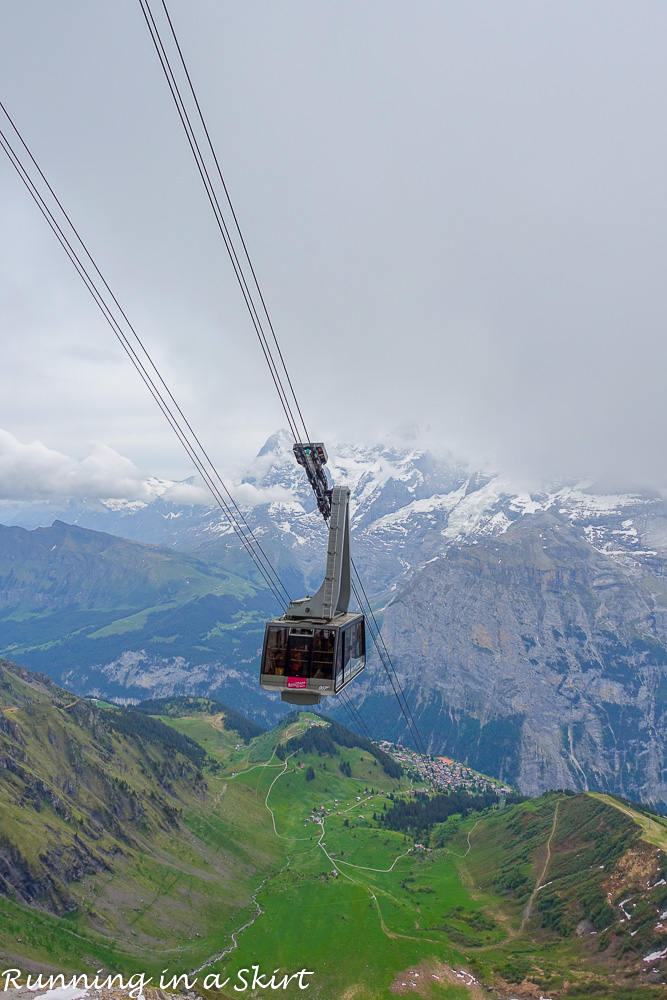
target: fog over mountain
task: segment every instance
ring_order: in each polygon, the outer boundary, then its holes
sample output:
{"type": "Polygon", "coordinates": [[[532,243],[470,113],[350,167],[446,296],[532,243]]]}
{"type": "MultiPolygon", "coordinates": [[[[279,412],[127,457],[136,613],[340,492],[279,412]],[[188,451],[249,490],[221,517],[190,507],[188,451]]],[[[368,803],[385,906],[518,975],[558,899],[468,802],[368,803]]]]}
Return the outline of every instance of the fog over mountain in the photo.
{"type": "MultiPolygon", "coordinates": [[[[461,455],[475,468],[498,469],[524,481],[592,477],[611,490],[663,487],[667,482],[662,433],[667,414],[663,380],[667,347],[662,265],[667,249],[667,139],[656,123],[665,120],[667,7],[654,0],[635,5],[606,0],[468,5],[425,3],[304,4],[298,0],[255,5],[175,0],[169,6],[304,413],[316,439],[379,442],[388,426],[414,416],[432,435],[422,443],[461,455]]],[[[0,15],[0,90],[9,110],[210,453],[225,471],[244,462],[283,417],[137,5],[64,0],[39,6],[7,0],[0,15]]],[[[12,376],[4,382],[0,424],[25,446],[34,441],[87,464],[95,440],[168,480],[186,479],[193,470],[4,157],[0,162],[3,369],[12,376]]]]}

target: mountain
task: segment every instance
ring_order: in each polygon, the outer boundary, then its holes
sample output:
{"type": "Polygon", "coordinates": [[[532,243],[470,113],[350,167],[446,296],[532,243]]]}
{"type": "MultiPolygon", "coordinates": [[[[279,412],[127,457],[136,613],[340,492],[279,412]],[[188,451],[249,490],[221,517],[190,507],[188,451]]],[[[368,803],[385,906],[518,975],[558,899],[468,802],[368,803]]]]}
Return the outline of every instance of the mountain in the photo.
{"type": "MultiPolygon", "coordinates": [[[[571,525],[590,545],[627,570],[640,569],[663,576],[667,554],[667,506],[661,496],[648,494],[598,494],[590,484],[555,485],[538,493],[518,493],[503,476],[471,471],[466,466],[404,442],[367,447],[342,443],[331,447],[327,470],[331,481],[347,483],[351,489],[351,518],[356,559],[373,595],[385,598],[404,585],[430,560],[452,546],[471,544],[504,534],[515,521],[527,522],[545,511],[571,525]]],[[[250,575],[251,567],[222,511],[214,504],[176,504],[165,499],[174,484],[152,478],[144,485],[152,500],[105,500],[75,499],[53,502],[0,502],[0,523],[30,528],[50,526],[55,519],[148,544],[166,546],[210,560],[217,565],[240,566],[242,575],[250,575]]],[[[305,475],[292,456],[290,435],[282,430],[268,439],[234,491],[243,513],[282,573],[292,574],[296,588],[320,583],[325,556],[324,529],[305,475]]]]}
{"type": "MultiPolygon", "coordinates": [[[[372,588],[385,590],[406,573],[406,563],[395,550],[397,540],[403,548],[410,548],[410,564],[420,558],[405,541],[406,529],[402,525],[387,534],[386,518],[402,511],[414,528],[414,544],[422,547],[424,520],[442,492],[450,496],[450,504],[469,478],[463,469],[420,451],[392,446],[372,448],[341,446],[331,450],[327,471],[331,480],[347,482],[353,492],[352,519],[359,561],[363,563],[368,553],[374,565],[372,588]]],[[[168,546],[249,574],[250,564],[224,514],[217,505],[178,505],[163,499],[169,484],[153,479],[146,482],[146,491],[154,493],[154,499],[138,501],[74,499],[55,503],[0,503],[0,522],[28,528],[50,525],[55,518],[84,527],[155,545],[168,546]]],[[[294,596],[301,596],[299,590],[312,585],[322,577],[326,551],[324,526],[303,470],[295,463],[288,432],[282,431],[270,437],[236,488],[238,501],[248,521],[288,585],[295,588],[294,596]],[[246,495],[252,502],[242,502],[246,495]]]]}
{"type": "MultiPolygon", "coordinates": [[[[546,788],[570,787],[613,792],[640,800],[667,801],[664,766],[667,758],[667,640],[664,599],[656,579],[631,571],[595,548],[570,522],[548,511],[512,523],[504,534],[479,540],[477,544],[454,546],[422,568],[392,601],[385,614],[384,633],[419,728],[434,745],[437,737],[448,753],[535,794],[546,788]]],[[[389,683],[360,677],[356,702],[365,716],[379,724],[390,690],[389,683]]]]}
{"type": "MultiPolygon", "coordinates": [[[[518,804],[452,787],[449,794],[434,794],[402,777],[400,769],[363,738],[313,713],[294,713],[271,731],[239,737],[240,719],[207,700],[173,700],[150,706],[163,715],[97,706],[58,687],[46,677],[0,661],[0,956],[4,968],[69,973],[190,974],[197,995],[207,975],[219,976],[216,996],[231,997],[242,973],[256,965],[264,980],[308,970],[310,995],[325,1000],[346,996],[370,997],[415,989],[423,978],[430,996],[552,997],[573,1000],[582,996],[651,1000],[664,996],[667,822],[610,797],[551,793],[518,804]]],[[[282,995],[302,995],[297,980],[282,995]]]]}
{"type": "Polygon", "coordinates": [[[177,685],[184,693],[207,694],[224,686],[226,678],[237,677],[255,693],[257,650],[261,645],[266,617],[272,612],[264,592],[252,581],[187,555],[55,521],[51,528],[26,529],[0,526],[0,653],[42,671],[61,683],[72,684],[79,693],[138,700],[154,695],[172,694],[177,685]]]}
{"type": "MultiPolygon", "coordinates": [[[[502,476],[474,472],[406,442],[371,448],[347,445],[330,448],[330,476],[351,486],[354,555],[425,743],[431,750],[458,755],[473,766],[516,783],[531,795],[550,786],[606,790],[654,802],[666,802],[665,753],[667,511],[662,497],[646,494],[598,494],[590,484],[556,484],[538,493],[519,493],[502,476]]],[[[280,705],[256,689],[257,652],[261,641],[260,592],[245,553],[217,507],[167,504],[165,485],[153,480],[153,501],[69,501],[63,505],[3,505],[0,517],[29,525],[47,522],[55,512],[85,528],[103,529],[145,543],[167,545],[232,580],[248,580],[256,596],[235,616],[202,596],[196,609],[185,602],[174,614],[157,606],[150,619],[113,633],[89,630],[57,644],[3,644],[4,653],[64,680],[80,691],[137,699],[149,694],[213,694],[261,722],[276,722],[280,705]]],[[[292,458],[289,436],[282,431],[269,439],[238,486],[242,510],[295,598],[319,585],[325,557],[325,533],[304,475],[292,458]]],[[[372,653],[367,671],[355,684],[355,697],[372,729],[380,727],[394,740],[409,740],[389,683],[372,653]]],[[[262,609],[268,618],[277,612],[267,594],[262,609]]]]}

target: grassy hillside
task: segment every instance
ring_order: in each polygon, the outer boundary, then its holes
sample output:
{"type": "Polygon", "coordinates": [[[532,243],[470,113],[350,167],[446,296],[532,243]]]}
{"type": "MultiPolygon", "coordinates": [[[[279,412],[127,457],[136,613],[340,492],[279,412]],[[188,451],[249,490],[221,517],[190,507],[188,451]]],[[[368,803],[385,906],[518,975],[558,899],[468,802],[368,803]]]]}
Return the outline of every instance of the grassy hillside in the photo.
{"type": "Polygon", "coordinates": [[[99,710],[57,687],[49,680],[0,660],[0,954],[69,969],[101,962],[107,967],[137,969],[186,954],[188,967],[209,956],[224,941],[229,920],[250,905],[252,890],[265,872],[280,861],[279,847],[267,836],[265,812],[250,790],[237,783],[229,788],[213,775],[205,776],[198,765],[207,757],[202,748],[164,724],[135,713],[99,710]]]}
{"type": "Polygon", "coordinates": [[[219,716],[217,729],[222,730],[233,730],[243,742],[247,743],[253,738],[260,735],[264,731],[262,727],[252,722],[233,709],[218,700],[209,698],[180,697],[147,700],[136,706],[136,711],[148,715],[163,715],[170,719],[197,716],[219,716]]]}
{"type": "MultiPolygon", "coordinates": [[[[463,811],[441,823],[418,824],[423,849],[387,820],[393,810],[416,798],[410,780],[385,766],[372,745],[311,712],[294,713],[278,727],[244,742],[213,702],[158,704],[159,716],[94,708],[46,680],[3,662],[0,677],[0,957],[26,969],[31,963],[66,969],[195,970],[202,966],[235,979],[239,970],[257,964],[262,972],[312,970],[310,996],[370,1000],[396,992],[435,997],[586,997],[658,1000],[666,962],[644,958],[667,947],[659,915],[667,910],[662,848],[666,825],[625,804],[584,794],[549,793],[533,800],[481,809],[465,792],[463,811]]],[[[296,984],[282,995],[303,995],[296,984]]]]}
{"type": "MultiPolygon", "coordinates": [[[[562,988],[572,974],[568,963],[574,961],[586,974],[591,996],[605,996],[609,974],[617,986],[650,981],[649,969],[665,963],[644,963],[644,957],[664,949],[667,939],[659,918],[667,907],[666,856],[643,838],[643,830],[611,796],[607,802],[588,794],[568,795],[551,793],[484,818],[476,825],[467,824],[464,875],[479,892],[501,898],[512,947],[488,950],[485,960],[510,982],[520,982],[525,976],[549,991],[562,988]]],[[[452,843],[461,848],[463,830],[457,830],[452,843]]],[[[443,830],[435,832],[441,843],[448,843],[443,830]]]]}
{"type": "Polygon", "coordinates": [[[101,532],[85,529],[56,520],[52,527],[30,530],[0,525],[0,588],[4,605],[38,604],[51,609],[79,604],[85,607],[125,609],[150,606],[168,600],[182,600],[185,595],[190,598],[215,590],[228,592],[224,585],[226,575],[195,559],[164,548],[131,541],[101,532]]]}

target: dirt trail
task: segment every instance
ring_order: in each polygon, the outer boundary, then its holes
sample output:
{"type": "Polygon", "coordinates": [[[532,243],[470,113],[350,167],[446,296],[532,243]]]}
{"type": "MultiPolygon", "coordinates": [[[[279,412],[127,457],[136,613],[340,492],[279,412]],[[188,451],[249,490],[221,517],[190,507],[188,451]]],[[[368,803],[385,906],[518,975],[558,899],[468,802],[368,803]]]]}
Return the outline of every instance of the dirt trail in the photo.
{"type": "Polygon", "coordinates": [[[551,859],[551,846],[557,824],[558,813],[560,802],[556,804],[551,832],[547,844],[547,853],[544,865],[528,903],[524,911],[524,915],[520,929],[523,931],[528,920],[531,915],[533,904],[539,888],[543,885],[551,859]]]}
{"type": "Polygon", "coordinates": [[[468,846],[466,851],[464,854],[460,854],[452,850],[448,850],[448,853],[460,858],[465,858],[470,853],[471,847],[471,843],[470,838],[480,820],[477,820],[473,826],[468,832],[467,837],[467,842],[468,846]]]}
{"type": "Polygon", "coordinates": [[[1,711],[8,713],[15,713],[19,711],[19,707],[4,707],[1,711]]]}
{"type": "Polygon", "coordinates": [[[224,782],[214,801],[214,806],[217,806],[219,804],[223,794],[227,791],[227,782],[224,782]]]}

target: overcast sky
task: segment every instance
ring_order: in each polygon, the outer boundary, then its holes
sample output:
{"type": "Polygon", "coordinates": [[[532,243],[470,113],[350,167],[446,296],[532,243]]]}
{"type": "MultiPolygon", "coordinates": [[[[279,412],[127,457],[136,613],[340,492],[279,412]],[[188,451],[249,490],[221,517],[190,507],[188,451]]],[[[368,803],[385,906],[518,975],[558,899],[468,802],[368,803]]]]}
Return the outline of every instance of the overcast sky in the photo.
{"type": "MultiPolygon", "coordinates": [[[[608,488],[666,485],[667,237],[667,4],[661,2],[382,0],[376,2],[169,0],[169,6],[308,425],[317,438],[374,442],[408,418],[427,428],[430,442],[530,482],[546,477],[593,475],[608,488]]],[[[248,462],[283,417],[136,0],[4,0],[0,6],[0,96],[201,437],[224,470],[248,462]]],[[[9,164],[0,153],[2,390],[0,398],[0,493],[53,465],[52,451],[73,483],[122,483],[145,472],[179,479],[193,472],[186,457],[9,164]]]]}

